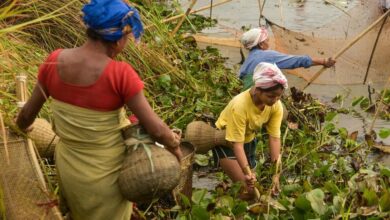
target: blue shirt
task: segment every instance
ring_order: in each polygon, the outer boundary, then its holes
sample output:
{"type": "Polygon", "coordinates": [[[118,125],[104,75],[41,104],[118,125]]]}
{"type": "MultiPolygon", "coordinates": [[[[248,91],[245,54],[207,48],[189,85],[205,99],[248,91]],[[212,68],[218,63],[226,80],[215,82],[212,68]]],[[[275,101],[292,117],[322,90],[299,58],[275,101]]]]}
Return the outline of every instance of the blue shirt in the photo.
{"type": "Polygon", "coordinates": [[[253,48],[250,52],[247,58],[243,64],[240,69],[240,76],[241,80],[245,75],[252,73],[257,65],[261,62],[275,63],[280,69],[292,69],[302,67],[309,68],[312,64],[312,60],[309,56],[305,55],[301,56],[293,55],[288,55],[272,50],[262,50],[258,48],[253,48]]]}

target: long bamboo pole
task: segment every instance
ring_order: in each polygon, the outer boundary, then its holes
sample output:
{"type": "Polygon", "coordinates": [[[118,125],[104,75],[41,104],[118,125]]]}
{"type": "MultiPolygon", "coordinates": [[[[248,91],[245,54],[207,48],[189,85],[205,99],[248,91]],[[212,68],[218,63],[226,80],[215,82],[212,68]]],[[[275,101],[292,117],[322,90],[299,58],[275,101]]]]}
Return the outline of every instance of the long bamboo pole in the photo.
{"type": "Polygon", "coordinates": [[[5,125],[2,115],[1,111],[0,114],[0,120],[1,130],[3,138],[4,147],[6,160],[7,161],[7,165],[10,165],[10,161],[9,157],[8,146],[7,134],[5,129],[5,125]]]}
{"type": "Polygon", "coordinates": [[[368,63],[364,79],[363,84],[366,84],[366,82],[371,65],[373,57],[377,47],[377,44],[379,40],[381,34],[384,26],[386,22],[388,17],[386,17],[383,21],[380,28],[378,33],[374,44],[373,47],[369,60],[369,63],[368,63]]]}
{"type": "MultiPolygon", "coordinates": [[[[372,29],[381,21],[387,16],[389,15],[390,11],[389,9],[386,13],[385,13],[368,27],[341,49],[334,55],[333,54],[332,58],[335,59],[337,58],[347,50],[359,40],[372,29]]],[[[322,67],[309,81],[303,88],[303,90],[305,89],[316,79],[324,72],[326,68],[324,67],[322,67]]]]}
{"type": "MultiPolygon", "coordinates": [[[[203,7],[196,10],[194,10],[190,11],[190,14],[194,14],[211,8],[211,7],[215,7],[229,2],[233,0],[225,0],[220,2],[212,4],[203,7]]],[[[186,15],[185,14],[185,13],[178,15],[162,20],[161,23],[166,23],[180,18],[186,15]]],[[[153,24],[146,26],[145,29],[148,29],[154,26],[154,24],[153,24]]]]}
{"type": "Polygon", "coordinates": [[[171,34],[171,36],[174,36],[177,32],[181,26],[184,21],[190,13],[194,5],[196,4],[197,0],[192,0],[191,4],[190,5],[187,9],[184,15],[178,23],[175,28],[171,34]]]}

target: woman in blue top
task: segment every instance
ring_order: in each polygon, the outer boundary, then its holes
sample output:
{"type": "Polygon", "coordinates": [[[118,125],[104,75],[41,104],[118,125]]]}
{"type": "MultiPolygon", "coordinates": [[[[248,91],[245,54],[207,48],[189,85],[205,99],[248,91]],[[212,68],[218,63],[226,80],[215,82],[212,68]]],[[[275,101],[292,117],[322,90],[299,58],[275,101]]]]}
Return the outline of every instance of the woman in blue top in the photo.
{"type": "Polygon", "coordinates": [[[272,63],[276,64],[278,68],[283,69],[292,69],[302,67],[307,68],[316,65],[322,65],[326,67],[331,67],[337,62],[331,58],[317,58],[311,57],[307,55],[289,55],[278,52],[273,50],[269,50],[269,44],[268,31],[264,28],[253,28],[243,34],[241,38],[241,42],[246,49],[250,50],[249,54],[247,58],[241,67],[239,76],[241,80],[243,80],[245,90],[252,86],[253,71],[258,64],[262,62],[272,63]]]}

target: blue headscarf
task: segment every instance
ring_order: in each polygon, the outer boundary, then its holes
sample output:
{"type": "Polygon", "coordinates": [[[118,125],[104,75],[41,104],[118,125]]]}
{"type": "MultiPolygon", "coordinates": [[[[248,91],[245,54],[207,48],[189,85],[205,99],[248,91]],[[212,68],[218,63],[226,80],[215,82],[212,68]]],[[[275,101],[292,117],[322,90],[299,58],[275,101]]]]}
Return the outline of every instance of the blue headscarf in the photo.
{"type": "Polygon", "coordinates": [[[83,6],[82,10],[84,14],[83,20],[87,27],[92,29],[102,36],[103,39],[110,41],[116,41],[120,39],[123,35],[123,30],[125,26],[130,25],[134,37],[138,40],[143,32],[143,28],[139,13],[136,9],[131,7],[121,0],[91,0],[91,2],[83,6]]]}

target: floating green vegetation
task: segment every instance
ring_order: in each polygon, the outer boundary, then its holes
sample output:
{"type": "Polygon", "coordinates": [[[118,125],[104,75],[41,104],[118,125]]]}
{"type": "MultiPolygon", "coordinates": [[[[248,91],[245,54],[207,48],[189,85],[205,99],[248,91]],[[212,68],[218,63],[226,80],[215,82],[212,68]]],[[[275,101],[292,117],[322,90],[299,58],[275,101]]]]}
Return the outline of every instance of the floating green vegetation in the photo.
{"type": "Polygon", "coordinates": [[[221,172],[220,182],[214,190],[194,189],[191,199],[182,194],[180,205],[168,208],[160,203],[153,204],[143,215],[147,218],[170,219],[386,219],[390,217],[390,196],[389,191],[390,169],[375,161],[369,145],[364,139],[358,137],[356,132],[351,132],[344,128],[336,128],[335,121],[338,115],[338,110],[325,105],[310,96],[292,87],[290,94],[283,99],[289,111],[288,121],[283,124],[282,132],[283,136],[283,155],[281,171],[281,193],[276,196],[271,196],[271,178],[275,173],[275,167],[269,163],[268,147],[265,133],[259,134],[258,154],[259,162],[257,169],[258,182],[257,187],[262,195],[260,201],[249,202],[238,199],[239,185],[229,183],[221,172]]]}
{"type": "Polygon", "coordinates": [[[374,113],[378,110],[378,116],[383,119],[389,121],[390,119],[390,91],[389,89],[385,89],[377,93],[371,94],[367,97],[363,96],[357,97],[353,100],[352,105],[353,106],[358,106],[364,111],[374,113]]]}

